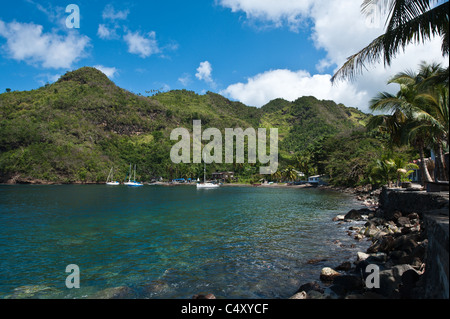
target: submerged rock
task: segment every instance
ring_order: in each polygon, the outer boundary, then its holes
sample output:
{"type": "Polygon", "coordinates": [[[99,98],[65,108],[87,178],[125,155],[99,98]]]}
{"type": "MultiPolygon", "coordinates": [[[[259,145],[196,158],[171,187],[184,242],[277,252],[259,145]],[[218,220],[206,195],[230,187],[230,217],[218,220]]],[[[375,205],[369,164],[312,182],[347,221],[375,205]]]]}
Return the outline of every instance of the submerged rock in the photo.
{"type": "Polygon", "coordinates": [[[89,298],[90,299],[132,299],[134,296],[132,289],[126,286],[119,286],[121,287],[109,288],[105,289],[97,293],[89,298]]]}
{"type": "Polygon", "coordinates": [[[30,299],[37,298],[39,295],[53,293],[57,291],[55,288],[47,287],[49,286],[39,285],[28,285],[26,286],[22,286],[18,287],[13,290],[13,294],[5,298],[8,299],[30,299]]]}
{"type": "Polygon", "coordinates": [[[157,295],[161,294],[170,289],[170,287],[168,283],[159,279],[148,284],[145,284],[141,287],[143,295],[148,298],[155,297],[153,296],[157,295]]]}
{"type": "Polygon", "coordinates": [[[215,295],[213,294],[207,294],[205,295],[201,294],[197,294],[192,297],[192,299],[216,299],[215,295]]]}

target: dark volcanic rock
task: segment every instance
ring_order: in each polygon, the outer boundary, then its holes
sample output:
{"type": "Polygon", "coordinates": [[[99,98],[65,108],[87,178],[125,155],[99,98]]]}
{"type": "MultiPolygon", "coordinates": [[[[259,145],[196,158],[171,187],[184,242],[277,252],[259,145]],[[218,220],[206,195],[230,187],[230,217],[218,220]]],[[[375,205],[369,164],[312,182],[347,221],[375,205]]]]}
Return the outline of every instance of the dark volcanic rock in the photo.
{"type": "Polygon", "coordinates": [[[362,215],[368,215],[373,212],[369,209],[365,208],[357,210],[354,209],[350,211],[346,214],[344,219],[347,220],[360,220],[362,219],[362,215]]]}
{"type": "Polygon", "coordinates": [[[316,282],[312,282],[305,284],[300,287],[297,292],[298,293],[303,291],[307,293],[308,293],[311,291],[316,291],[322,293],[324,293],[324,289],[322,289],[320,285],[316,282]]]}

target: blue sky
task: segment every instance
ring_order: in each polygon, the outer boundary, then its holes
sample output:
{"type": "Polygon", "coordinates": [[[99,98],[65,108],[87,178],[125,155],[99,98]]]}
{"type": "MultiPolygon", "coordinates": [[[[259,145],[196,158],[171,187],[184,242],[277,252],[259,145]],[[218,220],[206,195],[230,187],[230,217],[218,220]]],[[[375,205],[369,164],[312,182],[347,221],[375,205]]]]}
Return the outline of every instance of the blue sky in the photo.
{"type": "Polygon", "coordinates": [[[389,71],[379,66],[353,83],[330,84],[329,79],[338,66],[344,62],[346,57],[360,49],[382,32],[382,24],[370,24],[360,11],[361,0],[270,0],[132,1],[120,1],[80,0],[54,1],[20,0],[2,4],[0,15],[0,93],[9,88],[16,90],[32,90],[55,80],[66,72],[85,66],[92,66],[101,69],[119,86],[134,92],[146,95],[145,91],[156,90],[189,89],[201,94],[207,91],[217,92],[233,100],[238,100],[250,105],[261,106],[278,96],[292,101],[303,95],[314,95],[321,99],[330,99],[365,110],[369,99],[378,91],[384,91],[387,78],[406,67],[413,68],[423,59],[430,58],[440,61],[439,41],[410,49],[389,71]],[[80,8],[80,29],[67,29],[65,22],[70,13],[64,12],[68,4],[75,4],[80,8]]]}

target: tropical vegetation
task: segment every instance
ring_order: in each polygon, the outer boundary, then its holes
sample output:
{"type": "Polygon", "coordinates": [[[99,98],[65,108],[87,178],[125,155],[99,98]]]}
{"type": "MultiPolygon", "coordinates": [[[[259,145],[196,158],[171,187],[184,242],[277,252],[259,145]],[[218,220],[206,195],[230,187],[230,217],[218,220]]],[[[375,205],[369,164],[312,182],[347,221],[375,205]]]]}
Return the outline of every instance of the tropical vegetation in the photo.
{"type": "Polygon", "coordinates": [[[444,158],[444,149],[448,150],[449,105],[448,82],[435,80],[441,78],[447,71],[438,64],[421,63],[417,72],[407,71],[396,74],[389,82],[400,85],[400,89],[396,95],[381,93],[371,101],[371,110],[387,112],[388,114],[376,116],[370,119],[368,127],[373,128],[377,127],[390,135],[389,146],[409,145],[416,149],[420,155],[420,163],[422,182],[431,182],[432,178],[426,166],[425,155],[426,149],[433,150],[436,155],[437,179],[442,180],[448,180],[448,173],[444,158]]]}
{"type": "MultiPolygon", "coordinates": [[[[63,75],[58,81],[35,90],[24,92],[13,91],[0,94],[0,182],[23,183],[35,182],[86,183],[104,182],[111,168],[115,167],[115,177],[124,181],[130,164],[136,164],[138,179],[145,181],[155,179],[198,178],[203,176],[203,166],[198,164],[173,164],[170,159],[170,149],[176,141],[170,141],[170,133],[176,127],[186,127],[191,133],[194,119],[202,120],[202,129],[213,127],[220,129],[223,134],[225,128],[279,128],[280,161],[281,181],[291,181],[297,179],[294,172],[305,171],[307,175],[315,172],[315,165],[308,149],[325,137],[364,128],[370,116],[359,111],[331,101],[320,101],[313,97],[303,97],[293,102],[278,99],[261,108],[251,107],[238,102],[234,102],[212,92],[202,95],[184,90],[161,92],[151,96],[135,94],[118,87],[98,70],[91,68],[82,68],[63,75]]],[[[231,164],[208,164],[208,175],[215,171],[234,171],[238,181],[248,183],[257,182],[266,177],[258,175],[260,163],[253,164],[247,162],[231,164]]]]}

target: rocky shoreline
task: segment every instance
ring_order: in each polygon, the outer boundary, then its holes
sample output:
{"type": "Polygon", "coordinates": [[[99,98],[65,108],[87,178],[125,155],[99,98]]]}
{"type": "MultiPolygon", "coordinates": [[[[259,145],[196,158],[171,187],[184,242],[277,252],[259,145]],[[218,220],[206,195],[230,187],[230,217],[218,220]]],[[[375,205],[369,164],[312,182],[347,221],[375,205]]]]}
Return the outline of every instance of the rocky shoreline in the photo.
{"type": "Polygon", "coordinates": [[[332,220],[340,225],[350,224],[346,234],[353,237],[355,241],[370,240],[371,244],[367,251],[357,253],[353,261],[347,261],[336,267],[324,267],[318,277],[319,281],[304,283],[298,290],[290,299],[423,299],[425,259],[428,240],[425,233],[421,214],[415,212],[406,214],[398,211],[388,213],[379,207],[378,202],[381,190],[357,189],[342,188],[338,189],[333,187],[332,189],[347,193],[354,194],[367,208],[351,210],[346,214],[337,216],[332,220]],[[362,227],[350,225],[352,221],[365,221],[362,227]],[[377,283],[374,279],[378,271],[377,283]]]}

